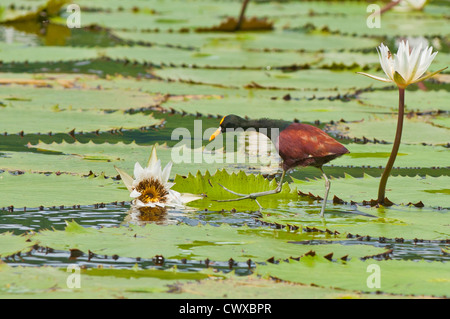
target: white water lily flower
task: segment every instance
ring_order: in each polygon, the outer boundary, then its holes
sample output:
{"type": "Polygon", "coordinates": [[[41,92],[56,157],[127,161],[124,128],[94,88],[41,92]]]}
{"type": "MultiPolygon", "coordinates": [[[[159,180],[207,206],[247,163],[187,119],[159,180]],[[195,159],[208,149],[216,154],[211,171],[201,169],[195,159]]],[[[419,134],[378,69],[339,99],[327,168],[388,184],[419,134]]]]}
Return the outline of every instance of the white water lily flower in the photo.
{"type": "Polygon", "coordinates": [[[440,72],[446,68],[437,71],[423,76],[437,54],[437,52],[432,53],[433,48],[426,46],[424,49],[422,43],[410,50],[409,41],[404,41],[399,44],[397,54],[392,55],[387,46],[381,44],[378,48],[379,57],[381,66],[388,78],[384,78],[361,72],[358,73],[380,81],[389,82],[393,82],[400,88],[404,89],[409,85],[415,83],[420,82],[433,76],[440,72]]]}
{"type": "Polygon", "coordinates": [[[137,208],[146,207],[181,207],[188,202],[200,198],[195,196],[183,195],[178,192],[170,189],[176,184],[169,182],[170,173],[172,166],[172,162],[168,163],[162,171],[161,166],[161,161],[157,159],[156,151],[156,147],[154,146],[147,166],[144,168],[137,162],[134,169],[134,178],[129,175],[120,169],[115,167],[120,176],[130,193],[130,197],[135,198],[132,201],[132,205],[137,208]]]}
{"type": "Polygon", "coordinates": [[[394,8],[401,11],[419,10],[423,10],[428,1],[429,0],[403,0],[394,8]]]}

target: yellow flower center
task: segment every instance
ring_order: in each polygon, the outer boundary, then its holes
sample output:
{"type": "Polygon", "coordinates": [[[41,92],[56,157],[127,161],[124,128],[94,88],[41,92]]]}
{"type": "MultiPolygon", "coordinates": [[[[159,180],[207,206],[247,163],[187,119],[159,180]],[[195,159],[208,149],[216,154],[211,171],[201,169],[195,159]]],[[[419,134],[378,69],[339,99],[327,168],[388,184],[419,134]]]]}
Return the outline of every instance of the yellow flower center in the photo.
{"type": "Polygon", "coordinates": [[[142,194],[138,198],[141,202],[146,203],[152,202],[153,203],[158,202],[162,203],[166,202],[168,193],[163,184],[157,179],[152,178],[150,179],[146,179],[142,181],[137,185],[136,190],[142,194]]]}

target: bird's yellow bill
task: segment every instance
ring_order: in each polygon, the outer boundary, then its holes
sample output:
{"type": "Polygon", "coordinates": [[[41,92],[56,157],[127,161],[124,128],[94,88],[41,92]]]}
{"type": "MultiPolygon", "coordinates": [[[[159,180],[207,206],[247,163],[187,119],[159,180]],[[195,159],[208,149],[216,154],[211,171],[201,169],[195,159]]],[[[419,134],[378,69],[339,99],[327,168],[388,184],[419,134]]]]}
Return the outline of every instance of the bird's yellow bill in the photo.
{"type": "Polygon", "coordinates": [[[214,140],[221,132],[221,127],[220,127],[210,136],[209,141],[210,141],[214,140]]]}

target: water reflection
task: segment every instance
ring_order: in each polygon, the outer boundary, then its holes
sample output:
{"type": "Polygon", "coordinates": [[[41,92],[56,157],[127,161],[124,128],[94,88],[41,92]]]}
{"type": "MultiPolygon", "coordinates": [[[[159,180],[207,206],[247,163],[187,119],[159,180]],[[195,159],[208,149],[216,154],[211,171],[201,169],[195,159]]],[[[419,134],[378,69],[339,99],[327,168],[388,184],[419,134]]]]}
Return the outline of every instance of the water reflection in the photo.
{"type": "Polygon", "coordinates": [[[124,222],[131,223],[139,225],[144,225],[148,223],[164,224],[165,225],[170,223],[174,224],[174,221],[170,222],[168,216],[167,207],[141,207],[139,208],[132,206],[131,207],[124,219],[124,222]]]}

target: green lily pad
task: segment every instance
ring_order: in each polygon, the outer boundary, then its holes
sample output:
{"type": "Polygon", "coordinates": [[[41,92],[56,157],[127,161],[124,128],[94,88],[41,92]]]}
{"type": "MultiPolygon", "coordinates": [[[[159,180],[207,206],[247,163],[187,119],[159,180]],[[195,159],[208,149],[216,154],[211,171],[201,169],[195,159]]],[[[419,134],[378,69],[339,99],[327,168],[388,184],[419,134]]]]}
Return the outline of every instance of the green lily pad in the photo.
{"type": "Polygon", "coordinates": [[[4,42],[0,42],[0,59],[3,63],[36,62],[49,62],[76,61],[94,59],[103,56],[102,51],[91,48],[86,48],[60,47],[56,46],[52,47],[34,46],[28,46],[24,44],[16,43],[8,44],[4,42]]]}
{"type": "Polygon", "coordinates": [[[321,202],[311,200],[288,205],[282,205],[277,209],[264,210],[260,221],[274,225],[289,225],[299,227],[307,227],[311,230],[317,228],[315,240],[329,240],[320,236],[328,229],[339,232],[341,236],[357,242],[365,240],[368,236],[374,240],[385,238],[392,240],[399,238],[406,240],[444,240],[449,237],[450,231],[447,222],[449,211],[445,209],[439,210],[427,207],[416,207],[412,204],[407,206],[373,207],[345,204],[329,201],[325,212],[326,222],[319,222],[317,217],[321,208],[321,202]]]}
{"type": "Polygon", "coordinates": [[[305,25],[318,30],[327,30],[345,35],[368,36],[420,36],[442,34],[442,24],[440,28],[443,17],[431,16],[421,13],[413,13],[409,12],[403,13],[389,12],[382,15],[379,27],[369,27],[367,21],[371,22],[375,20],[369,16],[373,12],[367,13],[367,4],[363,5],[359,4],[360,8],[358,13],[354,12],[333,15],[331,19],[329,15],[304,15],[300,18],[299,16],[291,17],[284,17],[279,19],[277,23],[288,25],[292,28],[304,27],[305,25]]]}
{"type": "Polygon", "coordinates": [[[0,200],[0,207],[12,206],[19,207],[59,206],[88,205],[99,203],[108,203],[118,201],[126,201],[130,200],[129,193],[121,181],[116,181],[111,179],[107,179],[103,176],[89,178],[64,174],[59,175],[55,174],[50,175],[26,173],[15,176],[7,172],[0,173],[0,190],[3,195],[0,200]]]}
{"type": "MultiPolygon", "coordinates": [[[[441,146],[430,146],[401,144],[394,166],[402,168],[431,167],[448,167],[450,160],[450,154],[446,148],[441,146]]],[[[370,143],[364,144],[351,143],[346,145],[350,153],[346,154],[341,157],[334,160],[331,165],[337,166],[380,167],[385,167],[392,150],[392,144],[375,144],[370,143]]]]}
{"type": "Polygon", "coordinates": [[[137,268],[133,269],[79,269],[79,288],[70,288],[67,282],[71,283],[71,276],[76,274],[74,270],[69,268],[43,267],[11,267],[2,263],[0,267],[0,297],[5,298],[31,298],[54,299],[68,298],[72,299],[87,298],[99,299],[134,298],[171,298],[170,285],[199,280],[211,277],[220,277],[213,274],[204,274],[200,272],[181,272],[174,269],[167,270],[141,269],[137,268]]]}
{"type": "Polygon", "coordinates": [[[277,265],[271,264],[257,266],[257,273],[263,276],[270,276],[291,282],[316,285],[324,287],[330,287],[367,292],[382,291],[380,292],[402,295],[429,296],[437,296],[444,297],[448,295],[448,288],[450,279],[446,263],[420,261],[416,262],[408,261],[378,261],[374,260],[366,261],[352,260],[348,262],[331,262],[320,256],[311,257],[307,256],[297,261],[283,262],[277,265]],[[374,280],[370,276],[379,273],[379,287],[373,286],[374,280]]]}
{"type": "MultiPolygon", "coordinates": [[[[36,172],[59,172],[83,174],[88,174],[90,171],[97,174],[104,173],[108,176],[118,175],[113,166],[117,166],[126,171],[132,172],[136,162],[145,163],[147,160],[152,147],[147,145],[139,145],[134,142],[127,144],[122,142],[114,143],[104,143],[98,144],[91,141],[87,143],[74,142],[70,143],[64,142],[47,144],[40,142],[35,145],[27,145],[32,149],[44,153],[26,152],[6,152],[0,159],[0,168],[7,170],[30,170],[36,172]],[[54,152],[63,154],[57,155],[54,152]]],[[[245,167],[247,171],[276,172],[278,168],[278,158],[274,156],[269,158],[253,155],[241,148],[234,152],[226,152],[222,149],[211,150],[203,147],[192,149],[186,144],[175,146],[157,145],[158,156],[163,163],[174,162],[170,178],[174,178],[176,174],[183,175],[198,171],[204,173],[208,170],[221,169],[225,168],[231,171],[237,171],[245,167]],[[234,161],[226,162],[231,157],[234,161]]],[[[183,142],[190,143],[191,139],[183,142]]]]}
{"type": "Polygon", "coordinates": [[[183,282],[178,285],[180,292],[179,298],[193,298],[197,299],[208,298],[241,298],[264,299],[284,299],[288,296],[293,299],[318,299],[322,298],[329,299],[374,299],[397,298],[399,297],[382,294],[365,294],[357,291],[345,290],[338,290],[327,287],[320,287],[305,285],[296,285],[289,282],[279,282],[275,283],[272,279],[261,278],[255,275],[249,276],[230,276],[225,279],[193,282],[183,282]]]}
{"type": "Polygon", "coordinates": [[[126,114],[122,111],[118,111],[111,113],[103,111],[83,111],[67,110],[61,111],[57,108],[48,108],[36,107],[31,109],[20,106],[13,106],[11,105],[0,109],[0,115],[4,121],[1,129],[9,134],[12,134],[21,132],[26,134],[35,133],[67,133],[73,130],[87,132],[104,131],[124,129],[137,129],[143,127],[155,126],[161,124],[161,120],[154,119],[151,115],[135,114],[126,114]],[[16,121],[18,117],[22,118],[20,122],[16,121]]]}
{"type": "MultiPolygon", "coordinates": [[[[418,90],[416,91],[407,91],[405,95],[405,100],[406,112],[414,111],[425,112],[450,111],[450,108],[447,102],[449,97],[449,92],[444,90],[434,91],[426,91],[418,90]]],[[[365,105],[371,105],[377,107],[389,108],[395,111],[398,111],[398,90],[388,91],[382,93],[378,92],[365,92],[360,95],[359,98],[365,105]]]]}
{"type": "MultiPolygon", "coordinates": [[[[277,187],[277,183],[275,179],[271,181],[265,179],[262,175],[248,174],[242,171],[238,173],[229,173],[225,170],[220,170],[211,175],[208,171],[203,175],[199,173],[195,175],[190,174],[186,177],[177,176],[174,181],[176,183],[173,189],[183,193],[188,192],[205,196],[204,198],[190,203],[191,207],[207,208],[211,210],[232,209],[230,208],[241,209],[258,209],[257,203],[250,199],[227,202],[217,202],[217,200],[237,199],[239,197],[226,191],[221,185],[235,192],[243,194],[248,194],[258,192],[263,192],[273,190],[277,187]]],[[[294,200],[298,198],[297,192],[294,188],[290,187],[288,183],[284,183],[280,193],[259,197],[258,202],[264,207],[277,207],[280,201],[294,200]]]]}
{"type": "Polygon", "coordinates": [[[223,114],[224,110],[229,114],[233,114],[254,119],[262,118],[276,110],[276,118],[291,121],[297,120],[314,123],[315,121],[328,122],[333,121],[337,122],[343,119],[347,121],[358,121],[364,119],[368,120],[372,118],[376,115],[383,115],[391,112],[386,109],[376,109],[364,106],[355,101],[344,102],[340,100],[332,101],[327,99],[299,100],[295,100],[296,93],[288,93],[283,97],[278,97],[277,92],[270,92],[276,99],[259,96],[258,91],[253,94],[249,94],[247,97],[241,96],[208,97],[202,98],[197,97],[190,99],[175,101],[170,99],[162,105],[163,107],[193,114],[223,114]]]}
{"type": "Polygon", "coordinates": [[[0,89],[0,100],[15,107],[32,108],[54,108],[55,111],[71,110],[124,110],[144,108],[157,105],[164,99],[161,95],[152,95],[145,93],[132,90],[108,89],[80,89],[76,87],[78,83],[82,84],[83,79],[78,82],[67,80],[71,82],[75,88],[39,88],[28,86],[10,86],[0,89]]]}
{"type": "MultiPolygon", "coordinates": [[[[368,121],[355,122],[351,123],[337,123],[333,128],[342,133],[342,135],[352,139],[354,138],[363,139],[364,137],[370,140],[376,139],[379,141],[384,141],[393,143],[395,136],[397,123],[397,119],[393,117],[381,117],[377,118],[374,118],[368,121]]],[[[405,118],[403,127],[401,143],[408,144],[420,144],[422,143],[434,145],[445,145],[449,142],[448,135],[449,137],[448,129],[432,125],[417,118],[405,118]]]]}
{"type": "MultiPolygon", "coordinates": [[[[395,176],[391,176],[388,180],[386,191],[386,196],[391,201],[397,204],[404,204],[422,202],[425,206],[432,207],[449,207],[448,197],[450,194],[448,188],[450,177],[446,176],[432,177],[428,176],[424,177],[419,176],[413,177],[395,176]]],[[[331,198],[335,195],[339,198],[350,203],[352,201],[359,203],[376,198],[380,178],[376,178],[369,175],[365,174],[363,178],[355,178],[349,175],[344,178],[330,178],[331,184],[330,194],[331,198]]],[[[301,192],[306,193],[310,192],[316,195],[322,195],[324,188],[324,179],[317,179],[305,181],[298,180],[293,178],[294,182],[293,187],[297,187],[301,192]]]]}
{"type": "MultiPolygon", "coordinates": [[[[117,255],[123,257],[132,257],[151,258],[158,254],[167,259],[178,259],[203,260],[207,258],[213,261],[226,261],[231,258],[236,261],[264,261],[272,257],[279,258],[287,258],[294,255],[299,256],[308,252],[311,248],[306,245],[297,245],[287,242],[296,238],[303,238],[307,235],[282,231],[244,227],[238,228],[223,224],[219,227],[207,225],[194,227],[186,225],[177,225],[159,226],[155,224],[147,224],[143,227],[130,224],[128,227],[93,229],[95,228],[84,228],[74,222],[68,222],[65,231],[42,231],[31,238],[42,246],[65,250],[76,249],[102,255],[117,255]],[[98,241],[99,236],[103,237],[102,242],[98,241]]],[[[333,251],[337,255],[344,255],[348,253],[355,258],[361,257],[373,253],[380,253],[383,249],[367,245],[361,246],[351,251],[344,245],[319,245],[316,250],[325,254],[333,251]]]]}
{"type": "MultiPolygon", "coordinates": [[[[356,44],[353,37],[327,34],[308,34],[286,30],[277,30],[269,33],[254,32],[224,33],[170,33],[164,32],[156,33],[134,32],[115,31],[114,34],[122,39],[137,42],[143,42],[156,45],[165,46],[178,46],[186,48],[208,49],[229,48],[240,48],[243,50],[258,50],[295,51],[300,50],[310,52],[325,50],[334,50],[345,49],[350,46],[355,49],[368,48],[375,47],[379,43],[373,39],[360,38],[356,44]]],[[[305,61],[299,60],[294,64],[305,64],[305,61]]],[[[265,53],[270,56],[273,53],[265,53]]]]}
{"type": "MultiPolygon", "coordinates": [[[[7,257],[16,254],[20,252],[25,252],[29,251],[34,244],[35,243],[27,240],[29,239],[25,236],[16,236],[12,234],[14,233],[9,232],[5,232],[0,234],[0,257],[7,257]]],[[[0,263],[0,270],[1,268],[1,261],[0,263]]]]}
{"type": "Polygon", "coordinates": [[[109,48],[106,53],[109,58],[116,59],[124,59],[133,60],[142,63],[147,62],[156,65],[172,65],[181,66],[180,62],[185,65],[189,65],[197,67],[224,68],[271,68],[295,65],[303,65],[312,64],[320,59],[316,55],[308,53],[288,52],[276,52],[269,55],[263,52],[248,52],[233,48],[216,50],[212,49],[206,49],[198,51],[183,50],[160,47],[130,46],[132,47],[119,47],[109,48]]]}
{"type": "Polygon", "coordinates": [[[321,70],[304,70],[286,73],[276,70],[269,71],[267,70],[246,70],[242,71],[234,70],[219,70],[176,68],[164,69],[152,71],[154,74],[164,79],[179,80],[186,82],[190,82],[229,87],[244,87],[283,89],[289,89],[303,91],[319,91],[323,90],[343,94],[351,93],[358,89],[373,87],[387,87],[386,83],[378,81],[374,81],[368,78],[367,79],[352,72],[321,70]]]}

